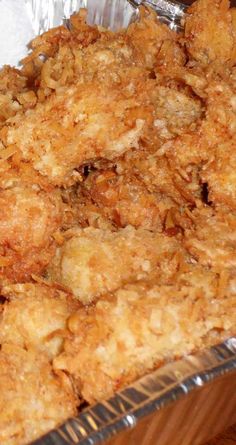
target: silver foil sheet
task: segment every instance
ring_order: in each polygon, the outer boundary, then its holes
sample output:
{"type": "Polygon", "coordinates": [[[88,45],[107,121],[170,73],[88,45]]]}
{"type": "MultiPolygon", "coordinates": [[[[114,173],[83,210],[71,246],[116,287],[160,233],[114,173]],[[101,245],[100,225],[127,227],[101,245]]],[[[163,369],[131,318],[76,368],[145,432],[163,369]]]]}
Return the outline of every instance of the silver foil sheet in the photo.
{"type": "Polygon", "coordinates": [[[180,23],[186,8],[185,4],[166,0],[113,0],[25,0],[30,13],[34,31],[36,35],[40,34],[45,31],[51,28],[62,24],[64,19],[69,19],[70,15],[82,8],[88,8],[88,23],[100,25],[115,30],[126,27],[129,23],[137,17],[138,13],[138,6],[142,4],[148,5],[155,9],[165,23],[166,22],[171,28],[180,29],[180,23]]]}

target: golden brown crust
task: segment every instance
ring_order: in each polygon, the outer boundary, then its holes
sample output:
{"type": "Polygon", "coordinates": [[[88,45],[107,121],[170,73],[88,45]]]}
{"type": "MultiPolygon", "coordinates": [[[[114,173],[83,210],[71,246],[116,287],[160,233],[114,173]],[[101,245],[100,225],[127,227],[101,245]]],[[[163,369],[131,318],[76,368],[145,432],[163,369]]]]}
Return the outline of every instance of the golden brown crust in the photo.
{"type": "Polygon", "coordinates": [[[136,229],[131,226],[127,226],[126,228],[115,231],[90,227],[83,229],[73,230],[70,237],[57,252],[49,269],[49,276],[54,280],[71,289],[75,297],[85,304],[89,304],[95,299],[107,292],[115,290],[127,283],[140,280],[153,275],[158,275],[167,280],[174,274],[178,265],[178,258],[185,253],[181,247],[180,242],[176,239],[141,229],[136,229]]]}
{"type": "Polygon", "coordinates": [[[198,266],[187,269],[175,277],[175,284],[168,286],[160,286],[150,283],[142,283],[126,286],[112,295],[105,296],[98,301],[94,307],[81,309],[68,320],[68,325],[72,336],[65,341],[64,352],[54,360],[54,368],[64,370],[70,373],[73,377],[84,398],[91,403],[109,396],[115,391],[168,360],[180,357],[212,343],[226,335],[234,332],[236,319],[236,301],[235,294],[225,299],[228,289],[228,283],[223,283],[220,277],[198,266]]]}
{"type": "Polygon", "coordinates": [[[15,345],[8,343],[2,344],[0,354],[0,407],[1,411],[0,422],[0,437],[1,443],[8,445],[16,445],[28,443],[54,428],[71,416],[76,413],[77,400],[73,393],[71,384],[67,376],[61,374],[55,375],[49,362],[47,357],[37,351],[29,349],[28,351],[22,349],[15,345]]]}
{"type": "Polygon", "coordinates": [[[44,352],[51,359],[61,351],[62,342],[65,335],[66,337],[66,323],[67,319],[76,309],[78,305],[70,295],[55,287],[38,283],[26,283],[24,284],[6,285],[2,288],[1,293],[7,300],[3,306],[0,318],[0,343],[11,343],[26,349],[33,348],[44,352]]]}

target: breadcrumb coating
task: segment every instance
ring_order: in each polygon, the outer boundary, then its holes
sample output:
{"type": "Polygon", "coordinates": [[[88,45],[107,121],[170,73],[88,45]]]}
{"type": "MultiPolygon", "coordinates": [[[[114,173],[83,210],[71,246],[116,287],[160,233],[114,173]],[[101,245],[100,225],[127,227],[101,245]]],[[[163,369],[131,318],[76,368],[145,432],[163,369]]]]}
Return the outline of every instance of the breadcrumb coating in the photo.
{"type": "Polygon", "coordinates": [[[0,220],[0,275],[14,281],[26,281],[30,278],[32,274],[37,274],[42,272],[50,261],[54,254],[55,250],[55,241],[52,236],[60,226],[61,222],[60,196],[56,193],[50,192],[45,192],[32,185],[30,186],[21,184],[0,189],[0,205],[1,209],[0,220]]]}
{"type": "Polygon", "coordinates": [[[55,375],[49,362],[47,356],[34,350],[26,350],[10,343],[4,343],[1,345],[0,358],[0,409],[1,413],[0,418],[0,441],[5,445],[22,445],[28,443],[42,435],[48,431],[56,427],[68,418],[76,413],[76,409],[78,402],[72,390],[72,386],[67,376],[63,373],[55,375]]]}
{"type": "Polygon", "coordinates": [[[192,215],[194,225],[185,231],[184,244],[188,251],[203,265],[209,267],[209,266],[219,271],[228,271],[235,275],[236,267],[236,258],[235,254],[236,244],[236,222],[235,215],[227,210],[218,212],[208,207],[204,207],[199,210],[195,210],[192,215]]]}
{"type": "Polygon", "coordinates": [[[72,231],[72,237],[59,248],[55,257],[49,269],[49,273],[51,278],[69,288],[75,297],[85,304],[90,303],[104,293],[115,290],[126,283],[143,279],[153,274],[158,274],[167,279],[173,274],[178,266],[179,258],[181,254],[181,244],[175,239],[141,229],[135,229],[131,226],[127,226],[126,228],[115,231],[91,228],[79,229],[72,231]]]}
{"type": "Polygon", "coordinates": [[[8,299],[3,306],[0,318],[0,343],[11,343],[27,350],[33,348],[43,352],[51,359],[60,353],[63,339],[66,329],[66,322],[68,317],[75,311],[78,306],[71,296],[61,290],[41,284],[32,283],[9,285],[3,287],[1,293],[4,297],[8,299]]]}
{"type": "Polygon", "coordinates": [[[133,285],[128,285],[112,294],[102,297],[95,305],[88,308],[83,308],[69,318],[68,325],[72,336],[65,341],[64,352],[54,359],[54,369],[64,370],[72,375],[75,383],[81,392],[85,400],[92,403],[112,395],[115,391],[160,365],[167,360],[174,359],[193,352],[222,338],[226,335],[234,332],[236,319],[236,302],[235,293],[226,298],[227,289],[221,288],[220,278],[206,270],[196,267],[176,278],[175,284],[160,286],[150,283],[141,283],[133,285]]]}

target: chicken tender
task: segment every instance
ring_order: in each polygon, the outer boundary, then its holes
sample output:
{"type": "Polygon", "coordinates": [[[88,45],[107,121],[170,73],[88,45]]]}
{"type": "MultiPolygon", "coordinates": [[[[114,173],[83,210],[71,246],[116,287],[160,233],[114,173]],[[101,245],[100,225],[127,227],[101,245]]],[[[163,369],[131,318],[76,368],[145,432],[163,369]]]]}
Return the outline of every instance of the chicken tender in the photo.
{"type": "Polygon", "coordinates": [[[205,65],[216,62],[219,64],[224,64],[230,62],[231,64],[235,63],[236,52],[235,51],[235,40],[236,36],[235,29],[232,22],[232,16],[229,9],[231,3],[227,0],[197,0],[188,10],[185,26],[185,37],[187,49],[191,57],[201,64],[205,65]]]}
{"type": "Polygon", "coordinates": [[[221,339],[221,331],[229,334],[234,331],[236,319],[236,298],[235,294],[224,299],[217,277],[206,270],[195,270],[183,273],[180,278],[176,278],[176,283],[169,286],[161,286],[144,283],[128,285],[112,294],[103,297],[93,306],[79,310],[67,321],[72,336],[65,341],[64,352],[54,359],[54,370],[64,370],[73,376],[74,381],[85,400],[92,403],[112,395],[116,391],[156,367],[160,366],[164,361],[180,357],[205,346],[205,337],[212,338],[213,343],[221,339]]]}
{"type": "MultiPolygon", "coordinates": [[[[113,222],[114,226],[123,227],[130,225],[137,228],[140,227],[151,230],[162,231],[163,225],[168,208],[171,207],[172,201],[169,202],[169,206],[162,201],[162,196],[149,192],[145,185],[138,178],[134,176],[118,174],[113,170],[91,172],[87,179],[78,191],[79,194],[82,191],[87,199],[87,205],[90,202],[96,204],[103,215],[113,222]]],[[[84,210],[81,207],[81,212],[84,210]]]]}
{"type": "Polygon", "coordinates": [[[9,344],[1,344],[0,360],[0,442],[5,445],[23,445],[32,441],[52,429],[56,427],[69,417],[76,414],[76,408],[78,401],[73,393],[71,384],[67,376],[59,373],[55,375],[49,362],[47,357],[37,351],[30,349],[27,351],[15,345],[9,344]]]}
{"type": "Polygon", "coordinates": [[[53,235],[59,228],[62,220],[60,195],[56,192],[47,192],[42,190],[33,184],[30,186],[24,183],[14,186],[10,182],[5,184],[5,188],[0,189],[0,205],[1,209],[0,220],[0,276],[15,281],[25,281],[29,280],[32,274],[38,274],[42,272],[50,261],[54,254],[56,244],[53,235]]]}
{"type": "Polygon", "coordinates": [[[112,231],[92,228],[79,229],[72,231],[73,235],[58,251],[49,269],[49,274],[52,279],[68,287],[73,293],[75,297],[85,304],[91,303],[94,299],[106,292],[115,290],[125,283],[142,279],[152,274],[161,274],[167,278],[175,272],[180,260],[181,250],[181,246],[178,241],[162,234],[152,233],[142,229],[134,229],[131,225],[116,232],[112,231]]]}
{"type": "Polygon", "coordinates": [[[33,112],[29,110],[23,121],[20,117],[15,117],[4,136],[5,145],[15,145],[22,155],[24,160],[31,161],[35,170],[48,177],[51,182],[57,185],[70,184],[78,180],[80,176],[75,169],[92,159],[102,157],[113,159],[119,156],[132,147],[138,148],[140,139],[145,125],[145,118],[146,108],[142,117],[142,110],[146,88],[142,85],[144,91],[135,89],[127,94],[120,88],[112,90],[97,82],[91,84],[61,89],[57,94],[50,96],[46,102],[37,104],[33,112]],[[140,107],[137,119],[133,111],[140,107]]]}
{"type": "Polygon", "coordinates": [[[28,79],[23,75],[21,71],[14,68],[8,66],[4,66],[4,68],[0,72],[0,128],[4,125],[7,119],[14,116],[17,113],[22,110],[26,110],[30,108],[33,108],[37,101],[37,98],[34,91],[28,88],[27,83],[28,79]]]}
{"type": "Polygon", "coordinates": [[[2,288],[1,294],[10,301],[4,302],[0,319],[0,343],[11,343],[27,350],[33,348],[43,352],[51,358],[55,357],[60,351],[64,332],[66,328],[66,319],[75,311],[78,306],[72,298],[64,292],[58,289],[41,284],[31,283],[23,284],[9,285],[2,288]]]}
{"type": "MultiPolygon", "coordinates": [[[[156,63],[158,52],[164,43],[175,44],[179,38],[165,26],[159,23],[153,12],[144,9],[139,22],[131,25],[127,31],[123,31],[115,35],[109,32],[102,32],[92,45],[69,44],[66,51],[65,42],[68,46],[68,36],[66,32],[64,44],[58,44],[59,29],[55,37],[56,54],[52,53],[51,37],[45,44],[45,62],[41,67],[39,80],[42,91],[37,91],[39,99],[33,110],[20,113],[8,120],[2,135],[2,140],[5,147],[14,146],[25,161],[31,162],[34,168],[56,185],[68,186],[79,180],[80,176],[77,170],[86,163],[93,163],[100,158],[112,161],[131,149],[139,149],[144,140],[159,138],[168,139],[188,126],[193,125],[202,115],[202,104],[196,96],[187,94],[176,89],[160,86],[151,71],[156,63]],[[45,97],[40,98],[41,92],[45,97]]],[[[39,42],[38,44],[42,55],[44,51],[39,42]]],[[[70,40],[74,42],[74,31],[70,40]]]]}
{"type": "Polygon", "coordinates": [[[170,30],[169,27],[160,23],[154,10],[147,8],[141,7],[139,14],[139,20],[131,24],[130,25],[127,31],[127,35],[128,35],[133,45],[136,50],[138,55],[142,60],[148,68],[153,68],[158,57],[158,54],[162,47],[163,43],[174,45],[177,40],[177,34],[170,30]]]}
{"type": "Polygon", "coordinates": [[[201,174],[202,181],[207,184],[208,190],[208,200],[216,205],[229,206],[234,212],[236,209],[236,173],[235,175],[236,167],[236,153],[235,148],[236,140],[232,140],[219,145],[216,150],[216,154],[203,168],[201,174]]]}
{"type": "Polygon", "coordinates": [[[228,211],[215,210],[206,206],[200,209],[195,210],[192,214],[193,226],[191,229],[187,229],[184,238],[184,244],[187,249],[202,265],[212,267],[218,271],[222,271],[224,270],[235,274],[236,260],[235,250],[236,248],[236,225],[235,214],[228,211]]]}

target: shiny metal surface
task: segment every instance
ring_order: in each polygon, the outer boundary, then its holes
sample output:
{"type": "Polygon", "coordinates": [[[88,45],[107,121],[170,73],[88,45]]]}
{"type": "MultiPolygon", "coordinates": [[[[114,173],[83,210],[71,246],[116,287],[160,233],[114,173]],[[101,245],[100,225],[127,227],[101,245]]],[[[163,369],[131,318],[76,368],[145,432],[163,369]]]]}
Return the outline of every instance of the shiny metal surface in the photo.
{"type": "Polygon", "coordinates": [[[65,0],[25,0],[29,10],[31,17],[35,34],[37,35],[63,23],[63,19],[68,19],[70,15],[82,8],[88,8],[88,23],[93,24],[97,24],[115,30],[125,27],[138,16],[138,5],[143,4],[148,5],[155,9],[162,20],[172,28],[177,30],[181,29],[181,19],[187,6],[179,2],[175,2],[168,0],[149,0],[145,1],[141,0],[65,0]]]}
{"type": "Polygon", "coordinates": [[[179,31],[183,28],[182,27],[181,22],[184,16],[187,6],[186,4],[176,1],[176,2],[168,0],[129,0],[133,7],[137,7],[143,4],[150,6],[155,10],[163,22],[167,24],[170,28],[179,31]]]}
{"type": "Polygon", "coordinates": [[[236,337],[229,339],[220,345],[173,363],[167,365],[142,378],[105,401],[97,404],[83,411],[77,418],[69,419],[65,424],[34,443],[34,445],[94,445],[99,444],[122,445],[199,445],[236,421],[236,337]]]}
{"type": "Polygon", "coordinates": [[[25,0],[30,10],[33,26],[36,35],[41,34],[49,29],[62,24],[64,19],[68,19],[72,13],[79,11],[80,8],[88,8],[88,23],[100,25],[115,30],[127,26],[135,17],[138,13],[138,10],[131,5],[128,1],[124,0],[45,0],[25,0]]]}

